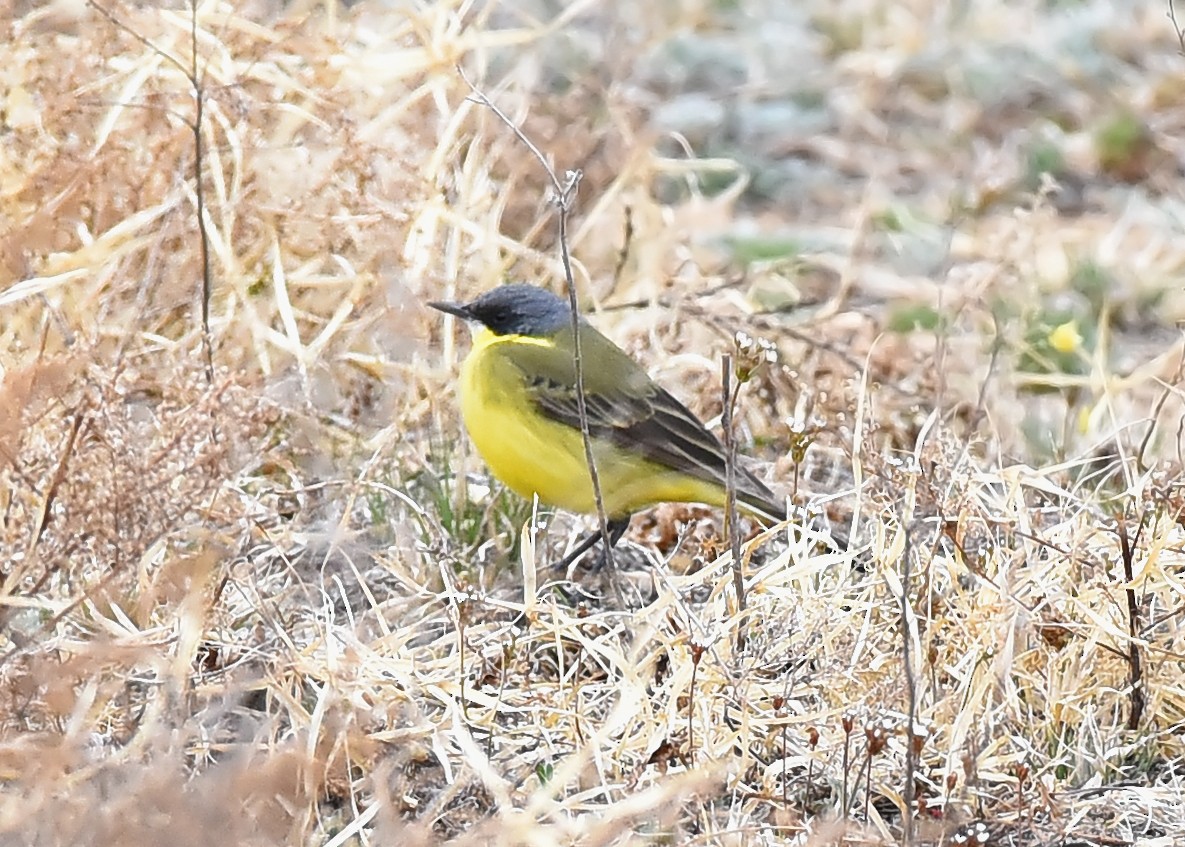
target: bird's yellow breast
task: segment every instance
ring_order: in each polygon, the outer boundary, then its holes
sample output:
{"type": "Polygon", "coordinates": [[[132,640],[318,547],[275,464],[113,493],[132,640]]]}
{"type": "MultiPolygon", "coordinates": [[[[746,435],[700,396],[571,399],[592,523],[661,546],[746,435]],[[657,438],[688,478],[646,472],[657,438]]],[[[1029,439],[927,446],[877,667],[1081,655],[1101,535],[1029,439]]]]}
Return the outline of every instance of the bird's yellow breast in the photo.
{"type": "MultiPolygon", "coordinates": [[[[540,414],[528,389],[527,378],[503,352],[505,344],[553,345],[547,338],[495,334],[484,328],[475,333],[473,348],[462,366],[459,389],[462,415],[470,437],[495,476],[526,499],[537,494],[541,502],[570,511],[592,513],[596,508],[580,430],[540,414]]],[[[719,487],[654,463],[608,441],[594,439],[592,446],[607,515],[620,517],[657,502],[701,502],[713,505],[723,505],[723,492],[719,487]]]]}

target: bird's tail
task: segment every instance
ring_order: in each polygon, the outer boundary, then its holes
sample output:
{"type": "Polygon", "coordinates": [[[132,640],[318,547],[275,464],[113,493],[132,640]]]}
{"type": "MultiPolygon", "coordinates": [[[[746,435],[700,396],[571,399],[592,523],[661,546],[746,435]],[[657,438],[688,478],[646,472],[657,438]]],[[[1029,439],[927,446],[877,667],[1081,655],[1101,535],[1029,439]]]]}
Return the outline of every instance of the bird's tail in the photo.
{"type": "Polygon", "coordinates": [[[783,499],[779,499],[762,483],[746,471],[742,471],[737,481],[737,497],[738,505],[755,516],[770,522],[781,522],[786,521],[794,525],[802,532],[810,532],[826,547],[835,552],[841,552],[847,548],[846,539],[840,539],[831,531],[820,526],[819,514],[813,514],[807,509],[789,504],[783,499]]]}

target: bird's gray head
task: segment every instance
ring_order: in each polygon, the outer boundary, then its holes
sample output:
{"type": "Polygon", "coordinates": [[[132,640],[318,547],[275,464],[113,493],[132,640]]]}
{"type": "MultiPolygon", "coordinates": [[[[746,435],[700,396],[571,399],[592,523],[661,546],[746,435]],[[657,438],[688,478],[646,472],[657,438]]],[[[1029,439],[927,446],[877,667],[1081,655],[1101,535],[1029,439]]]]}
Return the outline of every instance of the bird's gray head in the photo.
{"type": "Polygon", "coordinates": [[[513,283],[494,288],[466,304],[431,302],[427,304],[438,310],[480,323],[497,335],[548,336],[570,325],[570,303],[545,289],[523,283],[513,283]]]}

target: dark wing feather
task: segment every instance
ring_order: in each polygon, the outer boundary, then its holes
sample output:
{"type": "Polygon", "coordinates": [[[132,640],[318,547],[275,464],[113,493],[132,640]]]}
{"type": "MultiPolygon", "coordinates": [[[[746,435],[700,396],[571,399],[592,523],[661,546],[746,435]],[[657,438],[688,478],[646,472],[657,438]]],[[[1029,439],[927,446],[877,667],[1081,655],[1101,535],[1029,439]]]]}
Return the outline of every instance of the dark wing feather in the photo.
{"type": "MultiPolygon", "coordinates": [[[[585,397],[590,436],[635,452],[660,465],[724,487],[726,478],[726,460],[723,446],[683,404],[651,380],[631,358],[602,335],[586,325],[581,337],[585,366],[585,397]]],[[[549,348],[532,345],[507,345],[506,353],[524,375],[529,392],[541,414],[579,430],[580,423],[569,332],[559,334],[555,340],[564,356],[549,348]]],[[[785,516],[785,507],[764,484],[743,468],[737,467],[735,480],[738,500],[774,518],[785,516]]]]}

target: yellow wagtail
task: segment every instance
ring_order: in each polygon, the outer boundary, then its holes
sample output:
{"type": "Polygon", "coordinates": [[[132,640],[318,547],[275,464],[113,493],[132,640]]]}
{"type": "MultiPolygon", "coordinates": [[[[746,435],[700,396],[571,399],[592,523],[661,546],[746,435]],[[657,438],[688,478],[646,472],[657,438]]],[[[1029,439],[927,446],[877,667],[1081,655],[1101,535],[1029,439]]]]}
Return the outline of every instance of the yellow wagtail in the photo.
{"type": "MultiPolygon", "coordinates": [[[[524,284],[507,284],[494,289],[465,304],[432,301],[431,307],[476,324],[472,348],[462,366],[459,386],[463,421],[476,447],[496,477],[526,499],[536,495],[542,503],[580,513],[597,512],[582,438],[577,395],[570,303],[547,290],[524,284]]],[[[612,545],[622,538],[633,512],[660,502],[696,502],[720,507],[726,504],[726,460],[724,447],[684,405],[650,379],[644,370],[620,348],[582,319],[579,326],[588,427],[612,545]]],[[[734,484],[738,504],[747,511],[777,522],[786,518],[786,505],[749,471],[735,467],[734,484]]],[[[559,564],[568,565],[595,543],[600,534],[593,533],[559,564]]]]}

